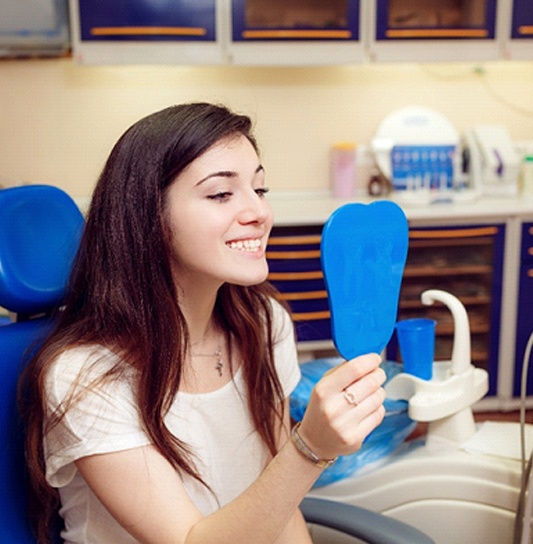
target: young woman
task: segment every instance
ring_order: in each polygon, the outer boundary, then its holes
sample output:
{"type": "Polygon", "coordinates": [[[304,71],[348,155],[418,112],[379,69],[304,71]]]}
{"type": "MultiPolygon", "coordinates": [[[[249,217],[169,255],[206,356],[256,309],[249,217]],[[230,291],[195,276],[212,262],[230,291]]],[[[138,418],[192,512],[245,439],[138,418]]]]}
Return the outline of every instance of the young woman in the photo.
{"type": "Polygon", "coordinates": [[[298,505],[326,465],[340,455],[357,451],[367,434],[383,420],[384,376],[375,353],[344,363],[324,377],[315,388],[303,421],[291,434],[287,398],[300,379],[291,319],[267,281],[266,243],[274,220],[266,196],[265,174],[251,130],[250,119],[217,105],[194,103],[168,108],[138,121],[119,139],[106,163],[94,193],[66,301],[60,313],[57,327],[29,366],[22,384],[32,402],[26,408],[28,459],[34,487],[40,542],[46,542],[58,507],[64,522],[63,539],[69,543],[99,544],[146,543],[309,543],[310,539],[298,505]]]}

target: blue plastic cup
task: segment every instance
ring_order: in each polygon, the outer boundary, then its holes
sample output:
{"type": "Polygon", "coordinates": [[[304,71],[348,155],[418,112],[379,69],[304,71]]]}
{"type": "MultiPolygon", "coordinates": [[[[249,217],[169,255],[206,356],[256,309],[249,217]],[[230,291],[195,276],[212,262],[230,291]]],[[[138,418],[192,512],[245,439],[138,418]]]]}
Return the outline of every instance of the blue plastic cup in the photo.
{"type": "Polygon", "coordinates": [[[396,330],[403,364],[405,372],[425,380],[431,380],[433,366],[435,347],[435,333],[436,321],[428,318],[412,318],[398,321],[396,325],[396,330]]]}

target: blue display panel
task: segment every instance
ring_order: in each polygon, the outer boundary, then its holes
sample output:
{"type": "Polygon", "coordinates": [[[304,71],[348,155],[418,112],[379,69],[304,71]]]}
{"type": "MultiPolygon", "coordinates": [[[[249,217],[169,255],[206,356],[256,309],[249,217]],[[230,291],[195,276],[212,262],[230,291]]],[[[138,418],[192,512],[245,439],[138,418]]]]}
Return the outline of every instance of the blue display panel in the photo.
{"type": "Polygon", "coordinates": [[[193,2],[186,0],[78,0],[79,5],[81,41],[179,41],[216,41],[215,8],[215,0],[197,0],[193,2]]]}
{"type": "Polygon", "coordinates": [[[360,0],[330,0],[326,2],[314,0],[232,0],[232,37],[234,42],[267,41],[319,41],[323,40],[344,41],[359,41],[360,0]]]}
{"type": "Polygon", "coordinates": [[[496,0],[465,0],[459,2],[455,0],[442,0],[438,2],[434,0],[377,0],[377,7],[375,37],[379,41],[403,40],[455,40],[459,39],[472,40],[486,40],[495,38],[496,17],[496,0]]]}
{"type": "Polygon", "coordinates": [[[440,190],[453,188],[454,172],[454,156],[457,148],[451,145],[415,146],[402,146],[393,146],[391,157],[392,181],[395,190],[412,190],[419,189],[440,190]]]}
{"type": "Polygon", "coordinates": [[[533,0],[514,0],[513,6],[512,25],[512,32],[511,37],[514,39],[533,39],[533,0]]]}

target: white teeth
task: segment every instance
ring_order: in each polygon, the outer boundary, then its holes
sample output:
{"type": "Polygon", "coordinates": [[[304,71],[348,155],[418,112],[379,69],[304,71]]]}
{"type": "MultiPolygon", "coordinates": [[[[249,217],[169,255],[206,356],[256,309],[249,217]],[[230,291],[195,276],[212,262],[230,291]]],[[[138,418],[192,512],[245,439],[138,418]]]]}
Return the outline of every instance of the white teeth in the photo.
{"type": "Polygon", "coordinates": [[[246,240],[241,240],[228,242],[227,244],[231,249],[235,249],[245,251],[256,252],[260,249],[261,245],[261,239],[254,239],[252,240],[248,239],[246,240]]]}

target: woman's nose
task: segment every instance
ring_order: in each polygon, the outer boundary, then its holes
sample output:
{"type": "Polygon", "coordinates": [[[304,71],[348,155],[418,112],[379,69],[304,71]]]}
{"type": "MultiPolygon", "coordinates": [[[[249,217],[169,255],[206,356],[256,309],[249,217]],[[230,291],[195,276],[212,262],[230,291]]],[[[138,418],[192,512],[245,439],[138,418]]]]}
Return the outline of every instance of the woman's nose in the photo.
{"type": "Polygon", "coordinates": [[[239,217],[241,223],[263,223],[269,220],[272,215],[272,211],[270,205],[264,196],[260,196],[254,190],[253,194],[247,196],[246,201],[244,204],[239,217]]]}

